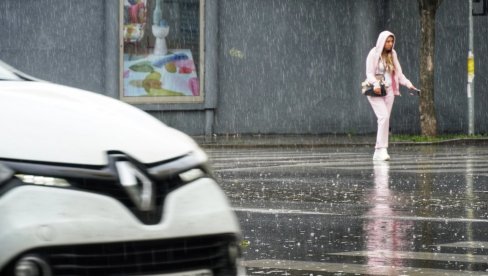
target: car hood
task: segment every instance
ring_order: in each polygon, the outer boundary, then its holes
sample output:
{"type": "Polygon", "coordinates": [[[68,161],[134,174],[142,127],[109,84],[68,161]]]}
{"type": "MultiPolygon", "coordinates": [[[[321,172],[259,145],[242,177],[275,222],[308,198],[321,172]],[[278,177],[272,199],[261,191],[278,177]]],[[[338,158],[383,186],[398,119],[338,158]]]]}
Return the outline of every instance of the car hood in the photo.
{"type": "Polygon", "coordinates": [[[143,111],[125,103],[99,94],[60,85],[45,82],[29,81],[0,81],[0,158],[35,161],[91,165],[107,165],[107,151],[118,151],[129,155],[143,163],[153,163],[178,157],[194,151],[200,151],[199,147],[190,137],[165,125],[155,118],[143,111]]]}

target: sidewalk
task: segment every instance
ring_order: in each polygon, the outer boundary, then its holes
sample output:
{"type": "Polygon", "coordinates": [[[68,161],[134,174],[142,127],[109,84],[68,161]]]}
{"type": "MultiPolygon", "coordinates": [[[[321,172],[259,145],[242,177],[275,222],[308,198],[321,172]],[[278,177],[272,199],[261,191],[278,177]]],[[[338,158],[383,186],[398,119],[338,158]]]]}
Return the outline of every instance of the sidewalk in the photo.
{"type": "MultiPolygon", "coordinates": [[[[203,148],[229,148],[283,147],[342,147],[361,146],[374,147],[375,141],[375,135],[334,135],[329,135],[224,135],[202,136],[195,136],[191,137],[203,148]]],[[[433,142],[416,142],[410,141],[394,142],[390,142],[390,147],[397,145],[405,146],[412,145],[436,145],[455,144],[459,145],[478,144],[488,144],[488,138],[468,138],[466,139],[455,139],[433,142]]]]}

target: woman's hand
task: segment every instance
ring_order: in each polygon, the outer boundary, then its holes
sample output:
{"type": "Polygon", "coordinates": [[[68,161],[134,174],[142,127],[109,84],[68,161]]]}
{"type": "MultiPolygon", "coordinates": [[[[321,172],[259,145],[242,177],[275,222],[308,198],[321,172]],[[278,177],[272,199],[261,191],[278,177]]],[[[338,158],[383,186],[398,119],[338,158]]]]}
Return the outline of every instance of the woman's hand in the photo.
{"type": "Polygon", "coordinates": [[[381,87],[374,87],[374,90],[373,90],[375,94],[380,95],[381,95],[381,87]]]}
{"type": "Polygon", "coordinates": [[[417,91],[420,89],[417,89],[414,85],[410,85],[408,88],[408,89],[417,91]]]}
{"type": "MultiPolygon", "coordinates": [[[[410,85],[408,88],[411,90],[416,91],[418,97],[419,95],[420,97],[420,90],[415,87],[416,86],[410,85]]],[[[414,95],[411,91],[410,94],[410,95],[414,95]]]]}

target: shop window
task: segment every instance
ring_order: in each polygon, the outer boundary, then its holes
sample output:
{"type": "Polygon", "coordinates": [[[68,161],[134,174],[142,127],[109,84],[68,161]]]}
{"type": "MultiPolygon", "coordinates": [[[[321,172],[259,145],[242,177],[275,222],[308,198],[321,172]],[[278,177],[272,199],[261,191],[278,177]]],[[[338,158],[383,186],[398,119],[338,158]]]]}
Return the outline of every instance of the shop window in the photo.
{"type": "Polygon", "coordinates": [[[204,0],[121,0],[120,4],[121,20],[121,85],[120,98],[125,101],[131,103],[198,103],[203,101],[203,78],[202,29],[204,0]]]}

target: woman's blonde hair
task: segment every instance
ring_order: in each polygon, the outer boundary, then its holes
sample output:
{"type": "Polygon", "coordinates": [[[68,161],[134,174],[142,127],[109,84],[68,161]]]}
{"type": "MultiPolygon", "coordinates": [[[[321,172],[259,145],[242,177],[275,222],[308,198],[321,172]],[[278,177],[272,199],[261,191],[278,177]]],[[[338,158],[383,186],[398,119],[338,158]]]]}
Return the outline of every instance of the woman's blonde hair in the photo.
{"type": "Polygon", "coordinates": [[[390,72],[394,71],[395,67],[394,69],[393,57],[391,52],[387,53],[382,53],[381,57],[383,62],[385,66],[385,70],[389,72],[390,72]]]}

